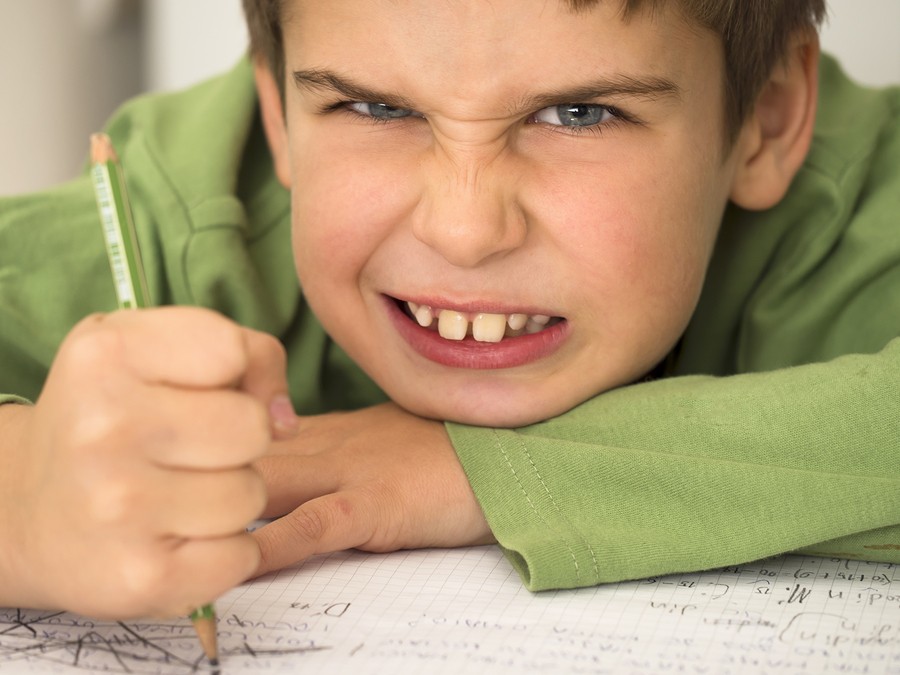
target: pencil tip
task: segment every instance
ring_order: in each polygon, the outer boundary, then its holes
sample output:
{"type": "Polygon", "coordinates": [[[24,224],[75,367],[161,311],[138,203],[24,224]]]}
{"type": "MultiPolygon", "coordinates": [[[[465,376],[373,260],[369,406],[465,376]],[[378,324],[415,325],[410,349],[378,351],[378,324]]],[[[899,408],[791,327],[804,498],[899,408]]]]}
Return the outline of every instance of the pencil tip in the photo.
{"type": "Polygon", "coordinates": [[[218,667],[217,623],[215,611],[212,605],[206,605],[194,611],[191,615],[191,619],[198,636],[203,651],[211,665],[218,667]]]}

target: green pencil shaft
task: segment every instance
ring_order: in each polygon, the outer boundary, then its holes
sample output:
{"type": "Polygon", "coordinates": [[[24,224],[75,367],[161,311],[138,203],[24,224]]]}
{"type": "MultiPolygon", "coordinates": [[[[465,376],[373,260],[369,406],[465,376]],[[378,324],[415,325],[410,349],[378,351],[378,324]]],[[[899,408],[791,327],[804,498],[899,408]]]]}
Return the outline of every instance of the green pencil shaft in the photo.
{"type": "MultiPolygon", "coordinates": [[[[123,173],[119,164],[114,161],[96,162],[92,168],[91,175],[105,240],[106,248],[115,288],[118,306],[123,309],[145,308],[151,305],[149,292],[123,173]]],[[[214,626],[216,618],[214,605],[208,604],[196,609],[190,616],[191,621],[210,621],[214,626]]]]}
{"type": "Polygon", "coordinates": [[[107,252],[112,272],[119,308],[138,308],[150,306],[149,294],[130,206],[121,169],[115,162],[96,163],[92,170],[95,193],[104,234],[107,252]]]}
{"type": "Polygon", "coordinates": [[[194,610],[189,617],[192,621],[203,619],[215,618],[215,614],[213,606],[210,603],[194,610]]]}

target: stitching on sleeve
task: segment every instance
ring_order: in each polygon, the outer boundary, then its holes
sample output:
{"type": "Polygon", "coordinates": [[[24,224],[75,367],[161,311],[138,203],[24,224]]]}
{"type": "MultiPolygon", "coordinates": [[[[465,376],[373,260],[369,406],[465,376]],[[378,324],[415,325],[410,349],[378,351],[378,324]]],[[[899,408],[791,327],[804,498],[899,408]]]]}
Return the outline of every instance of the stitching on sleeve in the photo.
{"type": "Polygon", "coordinates": [[[593,549],[589,541],[581,534],[579,530],[561,510],[558,506],[553,496],[544,480],[529,451],[526,442],[520,435],[516,437],[533,470],[551,503],[558,513],[571,527],[578,535],[579,540],[586,547],[590,554],[593,568],[594,578],[599,581],[599,568],[597,558],[593,549]]]}
{"type": "MultiPolygon", "coordinates": [[[[497,448],[501,453],[519,488],[526,499],[533,512],[549,530],[551,526],[539,511],[526,490],[513,466],[496,430],[492,430],[497,448]]],[[[576,556],[574,552],[567,542],[562,541],[567,550],[572,560],[576,579],[580,579],[580,567],[576,556]]],[[[531,458],[522,442],[523,448],[531,462],[531,458]]],[[[554,502],[554,507],[559,511],[554,502]]],[[[596,559],[595,561],[595,572],[596,570],[596,559]]],[[[532,466],[535,466],[532,460],[532,466]]],[[[541,482],[543,486],[543,480],[541,482]]]]}

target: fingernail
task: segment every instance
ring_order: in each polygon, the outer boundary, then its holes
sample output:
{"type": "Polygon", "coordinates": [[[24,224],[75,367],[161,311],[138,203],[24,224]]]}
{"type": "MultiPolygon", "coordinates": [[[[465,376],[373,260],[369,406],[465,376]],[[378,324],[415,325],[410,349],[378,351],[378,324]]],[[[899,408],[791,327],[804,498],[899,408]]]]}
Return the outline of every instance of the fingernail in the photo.
{"type": "Polygon", "coordinates": [[[291,433],[298,430],[299,421],[290,399],[285,395],[276,395],[270,403],[269,410],[273,425],[277,431],[291,433]]]}

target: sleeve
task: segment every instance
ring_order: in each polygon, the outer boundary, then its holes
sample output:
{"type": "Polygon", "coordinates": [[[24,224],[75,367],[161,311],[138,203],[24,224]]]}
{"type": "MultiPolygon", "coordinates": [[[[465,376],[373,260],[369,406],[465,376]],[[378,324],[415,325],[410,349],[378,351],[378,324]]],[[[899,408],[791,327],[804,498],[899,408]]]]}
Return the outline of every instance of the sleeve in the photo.
{"type": "Polygon", "coordinates": [[[115,309],[115,297],[92,189],[87,175],[49,191],[0,199],[0,402],[22,402],[37,399],[60,342],[76,323],[89,313],[115,309]]]}
{"type": "Polygon", "coordinates": [[[448,425],[450,435],[497,540],[530,590],[581,586],[734,564],[790,551],[900,562],[900,339],[896,339],[877,355],[850,355],[825,363],[729,377],[686,376],[633,385],[603,394],[560,417],[522,429],[504,430],[448,425]]]}
{"type": "Polygon", "coordinates": [[[24,398],[17,396],[9,394],[0,394],[0,405],[15,403],[20,404],[30,404],[31,402],[24,398]]]}
{"type": "Polygon", "coordinates": [[[531,590],[581,586],[735,564],[790,551],[900,563],[900,162],[900,88],[872,91],[849,82],[832,59],[822,60],[819,119],[811,153],[783,203],[765,213],[733,212],[723,225],[701,301],[677,358],[680,376],[628,386],[599,395],[560,417],[519,430],[503,430],[447,425],[451,438],[496,538],[531,590]]]}

